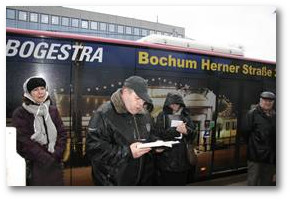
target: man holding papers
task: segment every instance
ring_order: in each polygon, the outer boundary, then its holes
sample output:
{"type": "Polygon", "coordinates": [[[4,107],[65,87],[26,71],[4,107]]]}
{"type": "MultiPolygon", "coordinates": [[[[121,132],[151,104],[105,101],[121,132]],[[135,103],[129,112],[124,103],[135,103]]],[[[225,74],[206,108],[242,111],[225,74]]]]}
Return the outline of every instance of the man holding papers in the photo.
{"type": "Polygon", "coordinates": [[[115,185],[119,186],[144,185],[152,185],[153,175],[154,169],[152,152],[150,147],[138,148],[138,145],[152,141],[151,135],[152,129],[151,125],[152,121],[147,108],[153,108],[152,101],[147,92],[147,84],[146,80],[138,76],[132,76],[124,81],[123,87],[112,94],[110,101],[103,104],[95,111],[90,121],[88,128],[88,132],[86,140],[86,154],[91,163],[93,179],[96,185],[101,185],[108,186],[115,185]]]}

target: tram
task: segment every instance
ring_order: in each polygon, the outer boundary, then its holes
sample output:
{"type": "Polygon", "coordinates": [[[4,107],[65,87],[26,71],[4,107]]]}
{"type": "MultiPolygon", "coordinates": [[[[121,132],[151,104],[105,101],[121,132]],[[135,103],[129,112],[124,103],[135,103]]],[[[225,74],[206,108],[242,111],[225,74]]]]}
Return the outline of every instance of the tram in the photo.
{"type": "MultiPolygon", "coordinates": [[[[66,169],[85,168],[89,166],[85,156],[85,142],[87,126],[93,111],[99,106],[110,99],[110,95],[118,88],[122,87],[123,80],[132,75],[143,76],[148,82],[150,95],[153,100],[154,106],[151,117],[156,117],[161,110],[167,93],[173,91],[179,91],[183,95],[185,103],[191,112],[191,118],[195,124],[198,135],[196,146],[198,154],[198,163],[195,174],[196,180],[207,178],[225,172],[242,170],[246,168],[246,145],[242,137],[242,129],[243,119],[247,111],[258,102],[260,92],[266,90],[276,92],[276,63],[272,62],[244,57],[243,52],[238,49],[206,45],[190,40],[165,36],[150,36],[139,41],[129,41],[63,33],[6,28],[6,125],[11,127],[11,119],[14,109],[22,103],[22,85],[29,76],[42,76],[47,80],[49,91],[53,101],[58,108],[68,134],[67,147],[63,158],[66,169]]],[[[72,172],[69,179],[74,179],[72,172]]]]}

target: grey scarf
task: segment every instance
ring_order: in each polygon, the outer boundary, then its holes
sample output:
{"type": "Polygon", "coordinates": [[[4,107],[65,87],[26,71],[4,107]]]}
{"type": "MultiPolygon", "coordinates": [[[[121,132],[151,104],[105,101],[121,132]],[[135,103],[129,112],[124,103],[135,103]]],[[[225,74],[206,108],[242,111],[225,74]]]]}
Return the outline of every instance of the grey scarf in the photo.
{"type": "Polygon", "coordinates": [[[181,108],[177,111],[176,112],[172,111],[172,115],[181,115],[182,110],[183,112],[183,107],[179,107],[181,108]]]}
{"type": "Polygon", "coordinates": [[[34,133],[31,137],[30,139],[42,145],[44,145],[48,144],[48,151],[52,153],[54,152],[54,149],[56,141],[57,135],[57,131],[49,113],[49,109],[50,101],[48,100],[39,105],[35,105],[29,104],[31,105],[22,104],[23,108],[29,112],[29,113],[33,114],[35,118],[34,121],[34,133]],[[45,123],[47,127],[47,132],[46,134],[44,123],[45,120],[45,123]],[[44,120],[43,121],[43,116],[44,118],[44,120]]]}

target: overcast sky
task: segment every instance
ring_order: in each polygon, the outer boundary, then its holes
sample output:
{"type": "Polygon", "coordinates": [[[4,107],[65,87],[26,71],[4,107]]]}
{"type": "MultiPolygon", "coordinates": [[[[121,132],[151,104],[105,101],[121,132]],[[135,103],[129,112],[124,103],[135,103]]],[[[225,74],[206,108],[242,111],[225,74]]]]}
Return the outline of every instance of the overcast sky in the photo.
{"type": "Polygon", "coordinates": [[[212,44],[217,44],[239,46],[243,46],[246,57],[261,59],[265,60],[276,61],[276,8],[273,6],[73,6],[75,7],[69,6],[68,7],[85,10],[133,18],[156,22],[158,17],[158,22],[161,23],[179,26],[185,28],[185,33],[186,37],[212,44]]]}

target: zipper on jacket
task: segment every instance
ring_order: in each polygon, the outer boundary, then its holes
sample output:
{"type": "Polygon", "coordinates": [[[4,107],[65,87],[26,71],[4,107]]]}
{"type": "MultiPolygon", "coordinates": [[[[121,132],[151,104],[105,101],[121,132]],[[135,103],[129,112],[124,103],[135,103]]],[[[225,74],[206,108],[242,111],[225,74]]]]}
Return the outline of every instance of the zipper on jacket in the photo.
{"type": "MultiPolygon", "coordinates": [[[[139,182],[141,177],[142,167],[143,160],[142,155],[139,159],[139,166],[137,175],[136,184],[136,186],[139,182]]],[[[135,127],[137,134],[137,141],[141,142],[139,141],[141,141],[140,135],[137,124],[136,120],[135,115],[133,115],[133,119],[134,121],[135,127]]]]}
{"type": "Polygon", "coordinates": [[[47,140],[47,148],[49,143],[49,141],[50,143],[47,130],[47,127],[44,116],[42,116],[43,121],[45,130],[45,132],[47,140]]]}
{"type": "Polygon", "coordinates": [[[140,141],[141,137],[140,139],[140,134],[138,128],[135,116],[134,114],[133,117],[134,122],[137,135],[138,136],[134,135],[136,137],[137,141],[140,141]]]}

